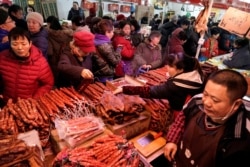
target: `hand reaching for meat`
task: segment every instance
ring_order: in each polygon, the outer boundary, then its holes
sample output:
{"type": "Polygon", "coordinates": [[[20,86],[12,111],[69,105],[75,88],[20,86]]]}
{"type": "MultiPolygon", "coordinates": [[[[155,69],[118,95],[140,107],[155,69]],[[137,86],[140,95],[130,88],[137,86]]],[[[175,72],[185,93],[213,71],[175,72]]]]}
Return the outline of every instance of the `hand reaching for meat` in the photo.
{"type": "Polygon", "coordinates": [[[93,74],[90,70],[86,69],[83,69],[81,73],[81,76],[85,79],[92,79],[93,78],[93,74]]]}
{"type": "Polygon", "coordinates": [[[118,87],[117,89],[113,91],[114,96],[115,95],[123,92],[123,91],[122,87],[118,87]]]}

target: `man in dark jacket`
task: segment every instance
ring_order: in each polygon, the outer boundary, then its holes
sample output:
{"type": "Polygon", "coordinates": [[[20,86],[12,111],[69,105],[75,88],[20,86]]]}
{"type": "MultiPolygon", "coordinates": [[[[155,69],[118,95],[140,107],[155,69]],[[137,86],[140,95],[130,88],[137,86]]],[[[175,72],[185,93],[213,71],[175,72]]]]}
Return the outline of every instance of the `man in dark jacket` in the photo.
{"type": "Polygon", "coordinates": [[[73,6],[70,10],[68,14],[67,20],[71,20],[74,16],[81,16],[84,20],[85,18],[84,11],[81,7],[80,8],[78,3],[79,2],[75,1],[73,2],[73,6]]]}
{"type": "Polygon", "coordinates": [[[27,23],[24,19],[23,10],[21,6],[14,4],[10,6],[8,10],[8,13],[12,20],[14,20],[16,24],[16,27],[20,27],[26,30],[28,30],[27,23]]]}
{"type": "Polygon", "coordinates": [[[169,161],[175,161],[175,166],[180,167],[191,167],[195,166],[210,167],[233,167],[237,166],[244,167],[249,167],[250,147],[250,116],[248,111],[243,103],[243,97],[246,93],[248,88],[248,84],[244,76],[237,72],[232,70],[227,69],[225,70],[221,70],[211,74],[206,84],[203,94],[200,94],[193,97],[179,114],[169,130],[167,137],[167,142],[164,153],[169,161]]]}
{"type": "Polygon", "coordinates": [[[168,41],[169,35],[171,35],[172,32],[178,27],[177,22],[177,17],[175,16],[174,15],[170,22],[168,22],[162,25],[159,29],[160,33],[161,31],[162,37],[160,41],[160,45],[162,46],[163,50],[165,49],[168,41]]]}

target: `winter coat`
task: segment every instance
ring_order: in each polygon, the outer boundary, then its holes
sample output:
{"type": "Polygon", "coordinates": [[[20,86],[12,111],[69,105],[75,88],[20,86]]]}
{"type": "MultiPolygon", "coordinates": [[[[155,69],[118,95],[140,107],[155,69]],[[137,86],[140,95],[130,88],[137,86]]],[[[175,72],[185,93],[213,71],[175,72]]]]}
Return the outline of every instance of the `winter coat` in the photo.
{"type": "Polygon", "coordinates": [[[168,40],[168,39],[171,34],[178,26],[178,25],[173,22],[168,22],[164,24],[159,28],[161,29],[159,29],[162,35],[160,42],[160,43],[163,49],[164,48],[165,48],[167,44],[168,40]]]}
{"type": "Polygon", "coordinates": [[[40,50],[33,45],[30,49],[30,57],[26,60],[21,60],[16,57],[12,51],[6,50],[0,52],[0,68],[1,84],[1,88],[3,88],[3,95],[5,100],[12,98],[15,102],[18,97],[26,99],[27,98],[36,98],[48,92],[53,88],[54,82],[53,75],[47,61],[43,56],[40,50]]]}
{"type": "Polygon", "coordinates": [[[178,37],[178,34],[182,31],[184,30],[181,28],[176,28],[178,29],[174,30],[172,34],[170,39],[169,40],[167,48],[167,53],[170,54],[184,53],[184,50],[182,44],[183,46],[182,39],[181,41],[178,37]]]}
{"type": "Polygon", "coordinates": [[[130,35],[132,42],[133,46],[136,47],[141,43],[144,41],[144,35],[138,32],[131,33],[131,37],[130,35]]]}
{"type": "Polygon", "coordinates": [[[95,34],[95,40],[94,40],[96,48],[97,54],[94,54],[93,57],[93,70],[95,77],[114,77],[115,73],[115,69],[116,67],[119,63],[121,59],[121,57],[120,53],[115,51],[111,42],[109,38],[104,35],[99,34],[95,34]]]}
{"type": "Polygon", "coordinates": [[[201,52],[202,55],[209,59],[210,58],[214,57],[218,55],[218,41],[216,39],[208,38],[204,43],[202,47],[206,48],[206,51],[205,52],[201,52]],[[214,51],[215,55],[213,56],[211,55],[214,51]]]}
{"type": "Polygon", "coordinates": [[[31,40],[33,45],[34,45],[41,50],[45,58],[48,59],[47,53],[48,51],[48,34],[47,29],[46,29],[42,27],[39,32],[35,33],[36,34],[31,34],[31,40]]]}
{"type": "Polygon", "coordinates": [[[88,27],[90,26],[84,25],[86,26],[81,26],[77,27],[75,31],[73,32],[86,31],[91,32],[90,28],[88,27]]]}
{"type": "Polygon", "coordinates": [[[62,53],[63,49],[69,48],[69,43],[72,39],[73,34],[73,30],[71,29],[55,30],[51,29],[47,29],[48,31],[48,44],[49,42],[48,49],[48,61],[53,73],[55,80],[55,82],[57,82],[58,72],[58,68],[57,68],[60,57],[60,56],[62,53]],[[61,38],[58,38],[59,37],[61,38]]]}
{"type": "Polygon", "coordinates": [[[113,45],[115,50],[117,49],[120,44],[122,46],[121,55],[121,61],[119,65],[116,69],[116,75],[119,76],[124,76],[124,74],[132,75],[133,73],[132,60],[134,56],[135,48],[132,44],[130,37],[126,39],[126,37],[121,35],[122,34],[117,34],[113,39],[113,45]]]}
{"type": "Polygon", "coordinates": [[[199,35],[193,28],[191,31],[190,29],[190,33],[189,36],[187,40],[183,45],[184,52],[188,55],[194,57],[195,57],[198,45],[199,35]]]}
{"type": "Polygon", "coordinates": [[[202,76],[197,72],[199,71],[194,70],[194,71],[183,73],[177,75],[172,78],[169,78],[165,83],[158,85],[148,87],[144,87],[124,86],[123,89],[123,93],[128,94],[137,94],[141,96],[141,97],[150,98],[163,99],[167,99],[169,102],[171,109],[178,111],[180,111],[182,108],[184,104],[187,97],[188,96],[192,96],[196,94],[201,93],[203,89],[203,80],[202,76]]]}
{"type": "Polygon", "coordinates": [[[2,41],[4,37],[8,37],[8,34],[9,32],[0,28],[0,52],[6,49],[9,49],[10,47],[9,41],[3,43],[2,41]]]}
{"type": "Polygon", "coordinates": [[[11,17],[13,21],[15,21],[16,28],[17,27],[19,27],[24,29],[28,31],[28,28],[26,20],[22,19],[18,19],[18,18],[12,15],[9,16],[11,17]]]}
{"type": "Polygon", "coordinates": [[[123,60],[131,60],[134,56],[135,48],[132,44],[132,42],[130,38],[130,37],[126,39],[126,37],[118,34],[119,35],[115,35],[112,41],[113,41],[114,50],[115,48],[116,50],[119,45],[122,45],[121,56],[123,60]]]}
{"type": "Polygon", "coordinates": [[[71,8],[68,14],[67,20],[71,20],[74,16],[79,16],[83,18],[81,19],[85,19],[84,10],[81,8],[78,9],[80,10],[76,10],[72,8],[71,8]]]}
{"type": "Polygon", "coordinates": [[[84,79],[81,75],[83,69],[90,69],[88,70],[92,71],[92,54],[87,55],[83,60],[82,63],[75,55],[74,56],[68,48],[66,51],[65,49],[61,55],[60,54],[60,59],[58,63],[58,67],[59,73],[58,82],[57,86],[60,87],[65,87],[74,86],[76,89],[80,85],[82,80],[84,79]]]}
{"type": "Polygon", "coordinates": [[[247,46],[237,49],[233,52],[233,56],[228,59],[229,60],[225,60],[222,62],[230,68],[232,68],[243,69],[250,70],[250,48],[247,44],[247,46]]]}
{"type": "Polygon", "coordinates": [[[136,49],[135,56],[133,62],[133,67],[135,72],[143,65],[147,64],[152,66],[151,69],[155,69],[161,66],[162,64],[161,46],[159,45],[153,48],[152,47],[149,43],[149,42],[146,41],[145,43],[141,43],[136,49]]]}
{"type": "Polygon", "coordinates": [[[224,54],[229,53],[232,48],[231,44],[230,43],[230,36],[231,34],[227,31],[223,29],[221,29],[221,31],[220,35],[218,39],[219,55],[220,55],[224,54]]]}

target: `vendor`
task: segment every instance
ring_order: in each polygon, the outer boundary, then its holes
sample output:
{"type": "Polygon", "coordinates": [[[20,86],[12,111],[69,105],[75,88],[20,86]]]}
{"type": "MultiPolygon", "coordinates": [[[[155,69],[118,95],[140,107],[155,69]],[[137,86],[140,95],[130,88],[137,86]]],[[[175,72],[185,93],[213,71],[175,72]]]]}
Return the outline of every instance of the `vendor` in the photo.
{"type": "Polygon", "coordinates": [[[133,95],[139,95],[145,98],[156,98],[167,99],[172,110],[175,110],[177,114],[179,110],[181,110],[188,96],[192,96],[198,93],[201,93],[203,89],[203,85],[204,79],[198,60],[192,57],[180,53],[178,54],[171,54],[167,57],[167,61],[168,73],[169,77],[167,81],[161,85],[149,86],[151,87],[145,86],[124,86],[114,91],[114,95],[115,94],[122,92],[126,94],[133,95]]]}
{"type": "Polygon", "coordinates": [[[36,98],[48,92],[52,89],[54,82],[53,75],[47,61],[43,56],[42,52],[36,47],[32,45],[31,39],[29,33],[25,30],[21,28],[15,27],[9,33],[8,39],[10,43],[11,48],[0,52],[0,78],[1,76],[0,84],[1,92],[3,96],[5,102],[11,98],[15,101],[19,98],[36,98]]]}
{"type": "Polygon", "coordinates": [[[249,40],[246,38],[235,39],[234,46],[235,50],[233,52],[232,56],[227,59],[223,61],[224,64],[230,68],[234,68],[241,69],[250,70],[250,47],[249,40]]]}

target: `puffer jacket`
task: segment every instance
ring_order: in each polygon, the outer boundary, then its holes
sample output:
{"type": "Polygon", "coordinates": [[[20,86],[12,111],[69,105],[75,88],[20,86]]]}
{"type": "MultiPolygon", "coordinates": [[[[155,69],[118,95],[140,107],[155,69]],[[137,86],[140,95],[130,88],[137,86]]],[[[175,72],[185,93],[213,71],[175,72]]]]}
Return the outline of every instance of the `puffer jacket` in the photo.
{"type": "Polygon", "coordinates": [[[111,42],[105,35],[97,34],[95,36],[95,43],[97,54],[94,54],[92,60],[93,64],[93,68],[94,76],[97,77],[113,77],[115,73],[115,69],[121,59],[121,57],[120,53],[115,51],[111,42]]]}
{"type": "Polygon", "coordinates": [[[48,34],[47,29],[46,29],[42,27],[40,31],[38,33],[32,34],[31,35],[31,40],[33,44],[34,45],[41,50],[45,58],[48,59],[47,53],[48,51],[48,34]]]}
{"type": "Polygon", "coordinates": [[[122,59],[119,65],[117,66],[116,71],[116,75],[119,76],[124,76],[125,74],[130,75],[134,74],[133,73],[132,60],[134,56],[135,48],[133,45],[131,40],[130,37],[123,36],[121,33],[117,34],[116,34],[113,39],[113,45],[116,50],[120,44],[122,46],[121,55],[121,59],[122,59]]]}
{"type": "Polygon", "coordinates": [[[118,49],[116,48],[120,45],[122,45],[121,55],[123,60],[131,60],[133,58],[135,50],[135,48],[132,44],[132,41],[130,39],[126,39],[125,36],[123,36],[119,34],[115,35],[113,39],[113,43],[114,49],[118,49]]]}
{"type": "Polygon", "coordinates": [[[53,75],[49,66],[46,60],[43,56],[40,50],[33,45],[30,49],[30,57],[26,60],[21,60],[16,57],[12,51],[6,50],[0,53],[0,73],[1,79],[0,86],[3,90],[2,91],[5,102],[11,97],[15,102],[18,97],[26,99],[27,98],[36,98],[48,92],[53,88],[54,82],[53,75]]]}

